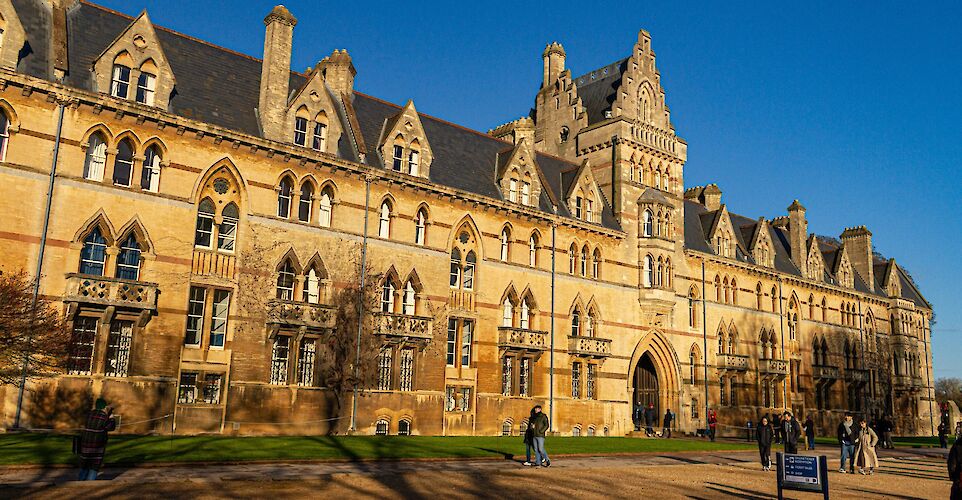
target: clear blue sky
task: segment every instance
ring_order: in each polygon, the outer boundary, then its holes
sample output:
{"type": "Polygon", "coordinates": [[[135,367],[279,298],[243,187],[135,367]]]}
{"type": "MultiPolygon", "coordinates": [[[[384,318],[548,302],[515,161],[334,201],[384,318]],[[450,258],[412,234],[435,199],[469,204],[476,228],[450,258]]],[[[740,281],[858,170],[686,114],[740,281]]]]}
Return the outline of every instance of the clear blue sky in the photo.
{"type": "MultiPolygon", "coordinates": [[[[794,197],[807,207],[811,231],[838,237],[845,226],[866,225],[874,234],[874,247],[908,268],[937,312],[933,343],[936,376],[962,376],[962,307],[959,260],[962,255],[962,182],[957,176],[962,158],[962,2],[865,2],[860,5],[837,5],[845,2],[764,3],[612,2],[605,4],[553,2],[553,11],[532,2],[390,3],[291,1],[286,4],[299,21],[295,30],[293,67],[301,71],[337,48],[348,48],[357,69],[356,89],[399,104],[413,98],[419,110],[482,131],[528,113],[542,76],[541,52],[548,41],[559,41],[567,51],[567,65],[576,76],[628,55],[641,27],[650,31],[676,131],[689,142],[686,186],[716,182],[731,210],[750,217],[783,215],[794,197]]],[[[145,7],[155,23],[258,57],[263,53],[263,19],[273,2],[206,0],[201,10],[195,0],[99,0],[104,5],[134,16],[145,7]]]]}

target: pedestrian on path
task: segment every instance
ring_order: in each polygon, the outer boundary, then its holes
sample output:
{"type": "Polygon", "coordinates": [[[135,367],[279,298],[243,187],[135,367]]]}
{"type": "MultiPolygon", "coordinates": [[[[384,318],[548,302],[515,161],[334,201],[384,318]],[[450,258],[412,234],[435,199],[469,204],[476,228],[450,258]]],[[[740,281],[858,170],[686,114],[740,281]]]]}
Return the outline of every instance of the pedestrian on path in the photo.
{"type": "Polygon", "coordinates": [[[772,427],[769,422],[767,416],[763,416],[757,428],[757,439],[761,464],[765,472],[771,470],[770,452],[774,435],[772,427]]]}
{"type": "Polygon", "coordinates": [[[534,465],[546,467],[550,466],[550,461],[545,449],[545,436],[550,427],[548,417],[543,413],[541,405],[537,405],[532,409],[533,415],[529,420],[529,426],[532,431],[532,441],[534,445],[535,457],[535,461],[534,465]]]}
{"type": "Polygon", "coordinates": [[[752,432],[753,424],[751,420],[747,420],[749,421],[746,421],[746,441],[751,441],[752,439],[752,432]]]}
{"type": "Polygon", "coordinates": [[[523,441],[525,445],[526,453],[526,459],[523,465],[526,466],[533,466],[532,459],[532,453],[534,449],[534,443],[533,439],[534,435],[533,427],[531,423],[534,419],[536,414],[534,408],[532,408],[528,419],[528,423],[525,427],[523,438],[523,441]]]}
{"type": "Polygon", "coordinates": [[[108,438],[107,433],[116,429],[116,420],[111,417],[113,409],[104,399],[98,398],[95,403],[95,408],[89,412],[84,427],[77,441],[76,450],[80,458],[78,480],[83,481],[96,479],[103,462],[108,438]]]}
{"type": "Polygon", "coordinates": [[[948,447],[947,442],[948,444],[948,425],[944,422],[939,424],[938,429],[938,435],[940,447],[944,449],[948,447]]]}
{"type": "Polygon", "coordinates": [[[859,418],[859,432],[857,440],[857,446],[855,455],[858,468],[860,474],[865,475],[865,468],[868,468],[868,475],[874,474],[874,470],[878,465],[878,458],[875,449],[879,439],[875,431],[870,428],[864,418],[859,418]]]}
{"type": "Polygon", "coordinates": [[[811,416],[808,416],[805,421],[804,426],[804,430],[806,438],[806,450],[815,450],[815,425],[813,420],[811,416]]]}
{"type": "Polygon", "coordinates": [[[717,417],[714,409],[709,410],[708,418],[709,436],[711,441],[713,442],[715,441],[716,433],[717,417]]]}
{"type": "Polygon", "coordinates": [[[952,484],[950,496],[950,500],[962,500],[962,440],[956,439],[949,453],[947,461],[948,474],[952,484]]]}
{"type": "Polygon", "coordinates": [[[858,430],[854,424],[852,414],[846,413],[844,419],[839,425],[837,431],[837,438],[841,448],[841,459],[839,473],[846,473],[845,463],[847,458],[849,461],[849,472],[854,474],[855,451],[855,447],[858,437],[858,430]]]}
{"type": "Polygon", "coordinates": [[[655,435],[653,428],[657,421],[657,414],[655,409],[653,403],[650,403],[644,413],[644,417],[646,428],[646,436],[651,437],[655,435]]]}
{"type": "Polygon", "coordinates": [[[663,423],[663,428],[662,437],[667,438],[671,438],[671,426],[674,419],[674,415],[669,408],[664,416],[663,423]]]}
{"type": "Polygon", "coordinates": [[[883,433],[883,447],[890,449],[894,449],[894,444],[892,440],[893,424],[891,416],[884,416],[881,426],[883,433]]]}
{"type": "Polygon", "coordinates": [[[799,438],[801,437],[801,428],[796,418],[789,411],[785,411],[783,415],[783,420],[784,450],[786,454],[797,454],[798,452],[797,447],[799,438]]]}

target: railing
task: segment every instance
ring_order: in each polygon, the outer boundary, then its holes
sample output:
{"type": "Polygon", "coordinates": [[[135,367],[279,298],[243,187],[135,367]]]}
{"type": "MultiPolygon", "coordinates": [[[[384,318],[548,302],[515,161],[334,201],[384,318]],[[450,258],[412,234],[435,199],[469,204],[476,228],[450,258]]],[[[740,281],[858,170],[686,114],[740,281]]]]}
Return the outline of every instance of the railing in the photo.
{"type": "Polygon", "coordinates": [[[268,302],[267,324],[272,325],[325,330],[333,329],[335,325],[335,312],[333,306],[288,300],[274,299],[268,302]]]}
{"type": "Polygon", "coordinates": [[[813,367],[813,377],[817,379],[830,380],[834,380],[839,378],[839,368],[835,366],[815,365],[813,367]]]}
{"type": "Polygon", "coordinates": [[[747,371],[748,367],[748,356],[742,355],[721,353],[717,355],[717,365],[719,369],[741,371],[747,371]]]}
{"type": "Polygon", "coordinates": [[[503,348],[533,351],[545,351],[549,349],[548,332],[531,330],[511,327],[498,327],[498,345],[503,348]]]}
{"type": "Polygon", "coordinates": [[[377,312],[375,322],[375,334],[395,338],[402,337],[407,339],[432,340],[432,318],[428,317],[390,313],[377,312]]]}
{"type": "Polygon", "coordinates": [[[603,338],[580,336],[569,336],[569,353],[576,355],[582,355],[596,357],[607,357],[611,355],[611,348],[612,340],[603,338]]]}
{"type": "Polygon", "coordinates": [[[66,275],[66,284],[63,302],[92,304],[144,310],[156,311],[158,287],[156,283],[71,273],[66,275]]]}
{"type": "Polygon", "coordinates": [[[772,359],[759,359],[759,371],[764,374],[774,375],[778,375],[782,376],[787,375],[788,369],[788,364],[786,360],[772,359]]]}
{"type": "Polygon", "coordinates": [[[852,368],[845,369],[845,376],[846,380],[850,382],[861,383],[867,383],[869,380],[869,374],[868,370],[852,368]]]}

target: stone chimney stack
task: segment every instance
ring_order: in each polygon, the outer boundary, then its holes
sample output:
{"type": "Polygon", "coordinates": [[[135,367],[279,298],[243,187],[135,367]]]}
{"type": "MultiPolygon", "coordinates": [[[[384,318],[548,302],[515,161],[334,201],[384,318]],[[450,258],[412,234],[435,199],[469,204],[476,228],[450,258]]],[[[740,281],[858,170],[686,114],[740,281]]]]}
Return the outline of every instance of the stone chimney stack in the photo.
{"type": "Polygon", "coordinates": [[[529,117],[522,117],[517,120],[507,123],[489,131],[489,135],[502,140],[509,141],[516,145],[520,144],[523,140],[528,140],[529,144],[533,145],[535,128],[533,120],[529,117]]]}
{"type": "Polygon", "coordinates": [[[352,60],[346,49],[339,50],[335,49],[331,55],[323,59],[319,64],[320,70],[325,81],[333,90],[342,96],[342,98],[352,99],[354,78],[357,72],[353,65],[352,60]]]}
{"type": "Polygon", "coordinates": [[[788,207],[789,219],[788,223],[789,235],[789,242],[791,246],[791,258],[801,272],[803,276],[807,276],[807,251],[806,244],[808,236],[807,227],[806,211],[805,207],[800,204],[798,200],[794,200],[792,204],[788,207]]]}
{"type": "Polygon", "coordinates": [[[872,233],[864,226],[857,226],[850,228],[846,228],[843,232],[840,237],[851,261],[853,266],[862,278],[870,290],[874,290],[874,262],[872,243],[872,233]]]}
{"type": "Polygon", "coordinates": [[[721,199],[722,193],[719,187],[715,184],[708,184],[702,193],[702,202],[710,212],[720,209],[721,205],[721,199]]]}
{"type": "Polygon", "coordinates": [[[566,55],[562,45],[556,42],[547,45],[543,53],[544,73],[544,78],[542,88],[544,88],[555,83],[558,79],[565,69],[565,61],[566,55]]]}
{"type": "Polygon", "coordinates": [[[283,133],[288,101],[293,30],[298,20],[282,5],[276,5],[263,21],[266,27],[258,108],[258,114],[262,132],[266,138],[274,140],[284,140],[283,133]]]}

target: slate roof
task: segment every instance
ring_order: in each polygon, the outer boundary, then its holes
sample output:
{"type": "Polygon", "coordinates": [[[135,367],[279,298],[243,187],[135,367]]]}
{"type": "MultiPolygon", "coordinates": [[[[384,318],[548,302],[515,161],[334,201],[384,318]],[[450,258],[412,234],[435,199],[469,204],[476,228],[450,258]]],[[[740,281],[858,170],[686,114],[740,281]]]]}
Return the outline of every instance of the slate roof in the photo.
{"type": "MultiPolygon", "coordinates": [[[[260,60],[154,25],[156,32],[176,79],[176,87],[170,99],[169,112],[255,136],[262,136],[254,109],[258,106],[261,69],[260,60]]],[[[497,153],[512,144],[423,114],[419,114],[434,156],[429,179],[438,184],[497,199],[505,199],[495,182],[497,153]]],[[[92,67],[94,61],[135,19],[84,1],[67,12],[68,59],[69,69],[64,84],[89,91],[93,90],[92,67]]],[[[47,58],[52,20],[40,0],[12,0],[24,25],[30,48],[17,67],[22,73],[49,80],[47,58]]],[[[345,129],[355,128],[369,165],[384,168],[376,151],[384,122],[397,115],[402,108],[355,91],[353,102],[345,104],[356,113],[356,126],[350,116],[345,120],[345,129]]],[[[564,186],[560,173],[579,165],[538,153],[536,160],[542,168],[548,184],[542,191],[539,208],[550,213],[552,204],[548,188],[557,200],[561,200],[564,186]]],[[[603,208],[602,225],[608,229],[621,230],[606,200],[603,208]]],[[[349,140],[343,137],[338,146],[338,156],[353,161],[357,160],[349,140]]],[[[306,83],[307,75],[291,71],[290,92],[294,93],[306,83]]],[[[559,215],[571,217],[563,203],[559,203],[559,215]]]]}
{"type": "Polygon", "coordinates": [[[605,111],[609,111],[617,95],[617,90],[621,84],[622,75],[627,67],[628,57],[573,79],[577,88],[577,93],[588,113],[589,125],[605,120],[605,111]]]}

